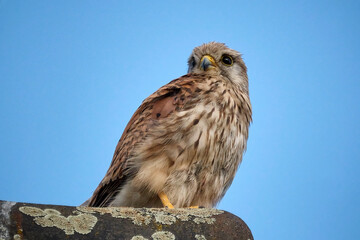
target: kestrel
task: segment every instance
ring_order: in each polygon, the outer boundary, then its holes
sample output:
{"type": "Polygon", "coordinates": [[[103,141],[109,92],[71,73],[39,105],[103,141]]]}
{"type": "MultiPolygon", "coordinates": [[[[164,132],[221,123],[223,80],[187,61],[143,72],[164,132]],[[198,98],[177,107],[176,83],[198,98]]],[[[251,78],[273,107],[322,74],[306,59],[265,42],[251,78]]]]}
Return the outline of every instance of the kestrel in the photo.
{"type": "Polygon", "coordinates": [[[188,59],[188,74],[170,82],[145,99],[129,121],[118,143],[110,166],[105,176],[87,203],[88,206],[98,207],[115,206],[138,207],[189,207],[193,206],[214,207],[221,199],[231,184],[240,163],[247,144],[249,126],[252,119],[251,103],[249,98],[247,70],[239,52],[229,48],[223,43],[211,42],[195,48],[188,59]]]}

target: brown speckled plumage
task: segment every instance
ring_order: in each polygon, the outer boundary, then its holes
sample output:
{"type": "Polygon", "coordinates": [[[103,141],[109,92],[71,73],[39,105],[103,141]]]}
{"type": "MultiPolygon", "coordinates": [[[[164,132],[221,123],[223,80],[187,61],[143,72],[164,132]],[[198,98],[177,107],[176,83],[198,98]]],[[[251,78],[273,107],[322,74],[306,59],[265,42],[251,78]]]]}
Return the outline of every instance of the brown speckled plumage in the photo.
{"type": "Polygon", "coordinates": [[[245,65],[239,53],[226,47],[223,43],[210,42],[194,49],[189,59],[189,73],[167,84],[145,99],[141,105],[133,115],[117,145],[111,164],[105,176],[89,201],[89,206],[121,206],[144,207],[162,207],[157,193],[165,192],[174,206],[179,207],[199,206],[212,207],[221,199],[232,182],[246,146],[248,135],[248,130],[251,120],[251,107],[248,91],[248,82],[245,65]],[[210,69],[201,67],[200,62],[204,55],[210,55],[214,61],[210,69]],[[229,55],[233,62],[231,66],[224,64],[222,58],[229,55]]]}

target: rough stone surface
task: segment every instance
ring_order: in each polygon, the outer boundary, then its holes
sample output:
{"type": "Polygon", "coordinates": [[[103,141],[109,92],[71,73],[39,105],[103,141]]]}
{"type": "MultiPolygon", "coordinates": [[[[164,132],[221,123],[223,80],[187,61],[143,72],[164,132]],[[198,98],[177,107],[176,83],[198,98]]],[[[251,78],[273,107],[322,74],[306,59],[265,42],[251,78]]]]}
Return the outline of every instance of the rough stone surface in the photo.
{"type": "Polygon", "coordinates": [[[33,204],[0,201],[0,240],[15,239],[34,239],[39,240],[46,239],[99,239],[160,240],[187,239],[209,240],[214,239],[241,239],[249,240],[253,239],[251,232],[247,225],[239,218],[227,212],[215,209],[174,209],[152,208],[101,208],[79,207],[33,204]]]}

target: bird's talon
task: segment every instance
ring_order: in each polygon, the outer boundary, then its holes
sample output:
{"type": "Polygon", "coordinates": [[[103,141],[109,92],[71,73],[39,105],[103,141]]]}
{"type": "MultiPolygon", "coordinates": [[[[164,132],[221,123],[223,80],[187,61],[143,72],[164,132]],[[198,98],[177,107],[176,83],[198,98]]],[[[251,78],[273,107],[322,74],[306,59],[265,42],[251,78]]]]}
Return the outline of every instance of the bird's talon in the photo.
{"type": "Polygon", "coordinates": [[[169,200],[167,196],[164,192],[162,192],[158,194],[159,197],[163,205],[166,209],[174,209],[174,207],[169,200]]]}
{"type": "Polygon", "coordinates": [[[198,206],[191,206],[188,208],[194,209],[198,209],[200,207],[198,206]]]}

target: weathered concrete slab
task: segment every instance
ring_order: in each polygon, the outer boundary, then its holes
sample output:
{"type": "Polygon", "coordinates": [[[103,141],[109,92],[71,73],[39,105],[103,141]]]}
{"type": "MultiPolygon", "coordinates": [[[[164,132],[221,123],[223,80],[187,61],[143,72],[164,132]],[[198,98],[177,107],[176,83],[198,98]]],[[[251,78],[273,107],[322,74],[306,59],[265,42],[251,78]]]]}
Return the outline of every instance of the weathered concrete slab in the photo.
{"type": "Polygon", "coordinates": [[[65,239],[105,239],[110,240],[114,239],[141,240],[193,239],[200,240],[223,239],[234,239],[243,240],[253,239],[251,232],[247,225],[238,217],[227,212],[215,209],[177,209],[149,208],[101,208],[79,207],[34,204],[0,201],[0,240],[7,239],[15,240],[22,239],[34,240],[65,239]]]}

